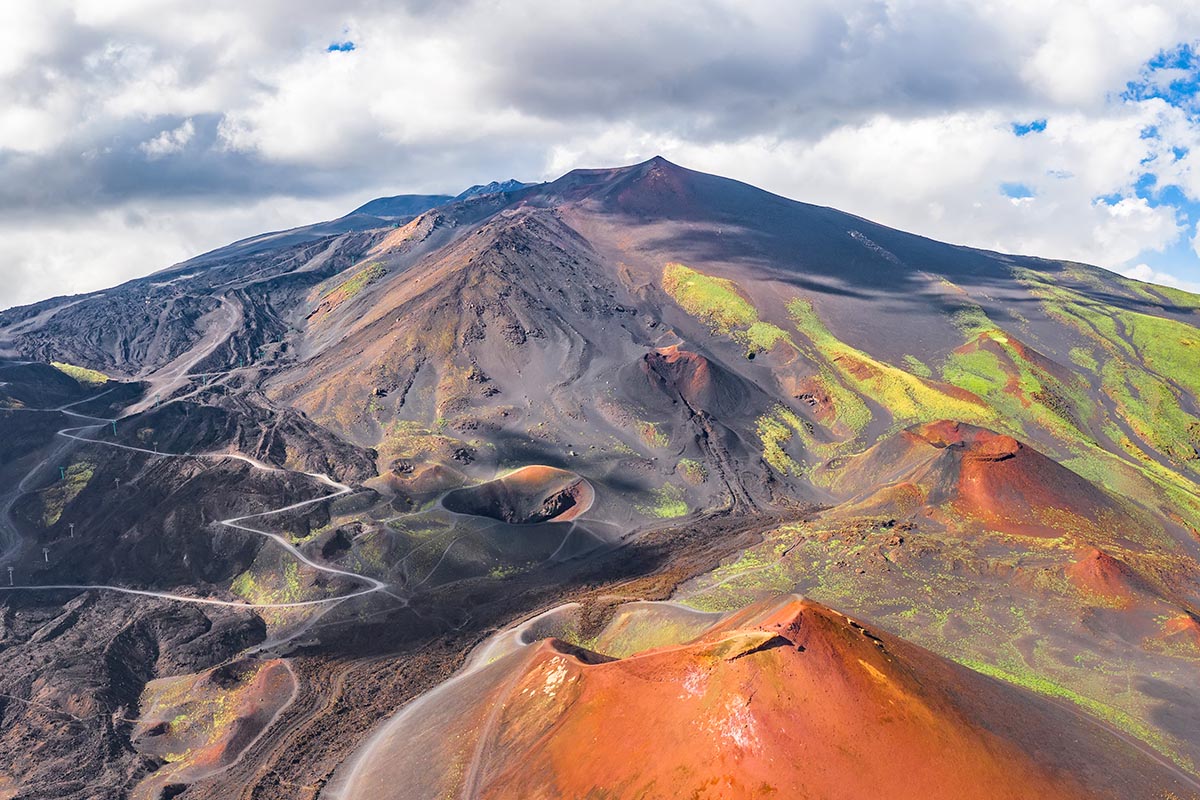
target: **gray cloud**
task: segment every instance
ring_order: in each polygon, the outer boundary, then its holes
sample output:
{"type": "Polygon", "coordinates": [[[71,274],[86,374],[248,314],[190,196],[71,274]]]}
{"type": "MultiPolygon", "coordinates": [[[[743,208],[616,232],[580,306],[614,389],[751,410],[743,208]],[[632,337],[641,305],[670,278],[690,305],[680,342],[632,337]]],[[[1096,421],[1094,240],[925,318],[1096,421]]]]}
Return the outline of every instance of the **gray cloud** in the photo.
{"type": "MultiPolygon", "coordinates": [[[[446,67],[460,71],[485,112],[521,114],[553,142],[560,127],[629,121],[644,130],[702,140],[723,140],[761,134],[814,138],[837,125],[879,113],[914,114],[930,109],[988,106],[1030,98],[1012,60],[1021,53],[978,46],[989,38],[984,21],[960,3],[926,11],[927,17],[897,13],[881,2],[744,4],[706,2],[608,5],[576,3],[529,5],[507,15],[489,6],[463,6],[458,13],[433,14],[434,4],[416,4],[404,12],[377,2],[335,3],[254,3],[250,9],[224,4],[225,19],[177,12],[159,29],[132,11],[91,26],[66,13],[50,21],[51,35],[45,48],[5,81],[11,102],[50,107],[57,96],[64,107],[50,113],[70,133],[55,147],[32,154],[0,151],[0,208],[29,208],[120,203],[136,197],[221,198],[283,194],[310,196],[353,187],[384,168],[411,182],[450,181],[425,169],[429,147],[453,153],[456,141],[395,141],[385,133],[328,116],[318,100],[294,125],[339,127],[357,147],[334,164],[224,147],[216,134],[222,118],[278,96],[288,88],[272,71],[317,56],[326,42],[357,35],[365,48],[406,48],[446,38],[455,43],[457,59],[446,67]],[[143,144],[189,119],[197,126],[194,140],[174,158],[148,159],[143,144]]],[[[394,82],[421,79],[419,55],[395,63],[394,82]]],[[[456,158],[468,158],[479,142],[465,137],[456,158]]],[[[497,141],[517,145],[524,132],[497,141]]],[[[371,58],[362,48],[349,58],[371,58]]]]}
{"type": "Polygon", "coordinates": [[[502,40],[480,44],[494,68],[489,74],[489,89],[521,109],[551,117],[567,114],[582,119],[638,118],[658,130],[719,139],[767,133],[813,138],[833,126],[884,112],[910,116],[930,109],[969,108],[1038,100],[1037,89],[1019,78],[1020,47],[1007,46],[979,15],[963,4],[926,3],[919,17],[896,10],[902,3],[774,3],[765,15],[758,4],[643,4],[615,16],[593,11],[594,18],[570,29],[564,19],[580,10],[572,4],[556,15],[537,15],[502,40]]]}

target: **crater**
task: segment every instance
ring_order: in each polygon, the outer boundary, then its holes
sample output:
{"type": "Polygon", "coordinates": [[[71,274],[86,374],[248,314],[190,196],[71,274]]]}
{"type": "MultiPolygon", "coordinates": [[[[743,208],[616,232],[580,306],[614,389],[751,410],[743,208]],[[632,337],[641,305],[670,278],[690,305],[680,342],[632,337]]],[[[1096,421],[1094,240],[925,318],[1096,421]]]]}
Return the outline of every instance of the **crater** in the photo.
{"type": "Polygon", "coordinates": [[[443,498],[442,505],[452,512],[483,517],[518,525],[568,521],[575,519],[590,508],[594,500],[594,489],[588,481],[574,472],[543,465],[530,465],[516,470],[500,478],[475,486],[453,490],[443,498]]]}

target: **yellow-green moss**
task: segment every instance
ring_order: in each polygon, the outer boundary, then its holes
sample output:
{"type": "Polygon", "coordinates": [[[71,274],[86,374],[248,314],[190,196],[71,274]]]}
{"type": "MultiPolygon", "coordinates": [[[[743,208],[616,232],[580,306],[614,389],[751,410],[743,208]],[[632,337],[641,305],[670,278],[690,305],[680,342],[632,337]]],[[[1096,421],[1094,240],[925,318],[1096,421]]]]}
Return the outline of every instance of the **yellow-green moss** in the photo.
{"type": "Polygon", "coordinates": [[[1003,665],[995,665],[972,659],[959,659],[960,663],[978,672],[1047,696],[1067,700],[1117,728],[1143,741],[1170,758],[1183,768],[1195,772],[1195,766],[1189,758],[1178,753],[1168,740],[1158,731],[1124,711],[1086,696],[1032,672],[1014,659],[1003,665]]]}
{"type": "Polygon", "coordinates": [[[111,379],[106,375],[99,371],[63,362],[51,362],[51,366],[68,375],[80,383],[86,385],[93,386],[105,384],[111,379]]]}
{"type": "MultiPolygon", "coordinates": [[[[1148,452],[1139,456],[1137,451],[1152,450],[1193,473],[1200,472],[1200,461],[1196,454],[1200,444],[1200,419],[1185,409],[1184,396],[1190,397],[1193,404],[1200,395],[1200,330],[1193,326],[1103,303],[1070,287],[1050,281],[1034,271],[1018,271],[1017,276],[1041,301],[1049,316],[1074,329],[1101,353],[1097,366],[1103,393],[1111,399],[1119,416],[1141,441],[1135,443],[1118,430],[1112,443],[1139,460],[1149,459],[1148,452]]],[[[1077,270],[1068,274],[1081,280],[1095,278],[1077,270]]],[[[1105,426],[1105,431],[1113,431],[1113,426],[1105,426]]]]}
{"type": "Polygon", "coordinates": [[[1069,352],[1069,356],[1073,363],[1093,373],[1098,369],[1099,365],[1091,350],[1083,347],[1072,347],[1069,352]]]}
{"type": "Polygon", "coordinates": [[[805,422],[792,411],[781,405],[776,405],[770,413],[762,415],[756,419],[756,431],[763,449],[763,459],[779,473],[786,475],[800,475],[804,469],[783,448],[794,436],[806,434],[805,422]]]}
{"type": "Polygon", "coordinates": [[[681,459],[677,465],[677,471],[683,476],[685,480],[693,485],[702,483],[708,478],[708,472],[705,466],[701,462],[691,459],[681,459]]]}
{"type": "Polygon", "coordinates": [[[777,343],[788,339],[787,333],[774,324],[760,320],[758,311],[741,293],[736,283],[727,279],[707,275],[678,263],[669,263],[664,267],[662,283],[664,289],[681,308],[691,315],[707,323],[714,332],[732,338],[754,350],[768,351],[777,343]]]}
{"type": "Polygon", "coordinates": [[[663,448],[668,446],[670,442],[669,436],[662,432],[656,424],[648,421],[638,420],[637,425],[638,432],[641,438],[648,446],[658,448],[663,448]]]}
{"type": "Polygon", "coordinates": [[[42,504],[43,508],[42,521],[44,526],[49,527],[58,522],[67,505],[80,494],[94,476],[94,465],[89,462],[81,461],[72,464],[66,468],[65,478],[47,488],[42,494],[42,504]]]}
{"type": "Polygon", "coordinates": [[[905,354],[902,359],[908,372],[922,378],[928,378],[932,377],[932,370],[918,358],[910,354],[905,354]]]}
{"type": "Polygon", "coordinates": [[[685,515],[690,511],[684,499],[683,489],[666,482],[660,489],[651,491],[652,499],[649,503],[637,505],[637,510],[644,515],[664,519],[677,518],[685,515]]]}
{"type": "Polygon", "coordinates": [[[758,314],[752,305],[739,293],[737,285],[730,280],[706,275],[678,263],[670,263],[663,269],[663,289],[688,313],[703,320],[725,335],[730,335],[736,328],[747,328],[758,320],[758,314]]]}
{"type": "Polygon", "coordinates": [[[378,262],[372,262],[363,266],[346,279],[324,293],[324,298],[332,298],[336,295],[338,301],[350,300],[369,285],[383,276],[386,272],[384,265],[378,262]]]}
{"type": "Polygon", "coordinates": [[[987,422],[995,415],[985,404],[974,399],[955,396],[918,376],[878,360],[866,353],[848,345],[833,335],[820,319],[810,301],[797,297],[787,305],[799,331],[809,340],[845,383],[862,397],[871,399],[888,411],[897,423],[909,424],[947,418],[970,422],[987,422]]]}
{"type": "Polygon", "coordinates": [[[295,561],[286,561],[280,570],[274,570],[270,573],[254,575],[249,569],[235,577],[230,586],[231,591],[251,603],[265,605],[300,602],[311,598],[307,597],[300,579],[299,564],[295,561]]]}

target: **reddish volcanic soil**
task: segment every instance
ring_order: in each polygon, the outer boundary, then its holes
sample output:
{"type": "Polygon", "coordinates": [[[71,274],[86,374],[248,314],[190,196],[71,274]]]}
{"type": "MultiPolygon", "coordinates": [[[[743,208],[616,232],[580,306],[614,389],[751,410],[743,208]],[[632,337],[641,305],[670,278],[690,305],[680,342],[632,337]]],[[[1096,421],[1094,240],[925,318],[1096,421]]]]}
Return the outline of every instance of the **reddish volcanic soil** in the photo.
{"type": "Polygon", "coordinates": [[[391,730],[384,745],[358,768],[344,797],[408,798],[432,791],[486,798],[807,798],[934,800],[1045,798],[1159,798],[1182,787],[1172,772],[1074,711],[980,675],[807,600],[793,597],[755,605],[716,625],[692,643],[658,648],[616,661],[550,638],[484,667],[443,699],[434,694],[407,722],[414,730],[391,730]],[[430,736],[442,746],[437,763],[453,765],[437,778],[429,773],[432,762],[392,752],[388,742],[417,746],[430,736]]]}
{"type": "Polygon", "coordinates": [[[834,479],[835,490],[853,497],[855,505],[885,512],[898,484],[904,484],[906,499],[918,490],[934,517],[952,514],[956,522],[973,522],[990,529],[1028,536],[1057,537],[1066,532],[1086,533],[1119,530],[1131,524],[1126,512],[1098,487],[1014,438],[961,422],[941,421],[912,427],[880,443],[849,462],[834,479]]]}
{"type": "Polygon", "coordinates": [[[1200,621],[1188,614],[1181,614],[1166,621],[1163,627],[1163,639],[1167,641],[1180,642],[1200,652],[1200,621]]]}
{"type": "Polygon", "coordinates": [[[165,759],[168,763],[137,788],[134,796],[140,798],[158,797],[163,787],[217,772],[235,762],[274,721],[279,713],[291,702],[296,686],[294,675],[284,660],[272,659],[257,665],[250,661],[236,662],[197,675],[166,679],[150,686],[143,699],[148,705],[135,730],[134,740],[140,753],[165,759]]]}
{"type": "Polygon", "coordinates": [[[1122,561],[1096,548],[1091,548],[1066,569],[1067,577],[1078,587],[1088,593],[1124,603],[1130,602],[1140,587],[1138,578],[1131,568],[1122,561]]]}

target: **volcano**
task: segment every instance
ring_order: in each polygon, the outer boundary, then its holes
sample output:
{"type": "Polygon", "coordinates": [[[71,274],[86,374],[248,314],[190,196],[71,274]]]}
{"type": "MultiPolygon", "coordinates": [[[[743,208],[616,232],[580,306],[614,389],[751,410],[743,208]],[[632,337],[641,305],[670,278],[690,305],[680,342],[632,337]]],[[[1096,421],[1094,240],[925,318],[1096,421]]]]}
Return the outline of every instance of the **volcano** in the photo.
{"type": "Polygon", "coordinates": [[[1041,795],[1063,798],[1151,798],[1189,786],[1169,769],[1064,708],[983,677],[807,600],[788,598],[762,602],[721,621],[695,639],[615,659],[550,638],[502,658],[425,699],[388,727],[347,777],[340,797],[418,798],[465,792],[477,797],[718,797],[872,797],[885,784],[896,798],[1028,798],[1041,795]],[[433,762],[453,769],[429,769],[433,762]]]}
{"type": "Polygon", "coordinates": [[[871,486],[850,501],[881,511],[900,511],[903,503],[894,500],[898,495],[915,499],[925,516],[952,516],[958,524],[970,523],[1028,536],[1058,536],[1065,530],[1122,530],[1137,524],[1114,498],[1092,483],[1012,437],[973,425],[943,420],[910,428],[880,443],[837,470],[836,488],[852,492],[857,483],[871,486]]]}
{"type": "Polygon", "coordinates": [[[0,311],[0,524],[3,649],[0,653],[0,797],[323,797],[359,763],[365,795],[434,796],[443,789],[483,796],[672,796],[830,796],[1138,797],[1195,794],[1200,735],[1196,634],[1200,603],[1200,297],[1081,264],[949,245],[655,158],[625,167],[575,170],[543,184],[484,180],[463,194],[385,196],[337,219],[249,238],[111,289],[0,311]],[[422,747],[377,745],[394,723],[422,747]],[[467,651],[495,634],[497,661],[467,651]]]}

